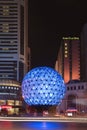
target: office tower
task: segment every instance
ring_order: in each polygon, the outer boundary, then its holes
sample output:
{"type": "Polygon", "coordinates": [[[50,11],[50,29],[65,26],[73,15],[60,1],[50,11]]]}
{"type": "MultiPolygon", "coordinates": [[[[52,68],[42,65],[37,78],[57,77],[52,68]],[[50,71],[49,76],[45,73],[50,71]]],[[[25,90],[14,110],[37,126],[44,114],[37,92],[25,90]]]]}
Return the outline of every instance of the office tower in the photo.
{"type": "Polygon", "coordinates": [[[28,0],[0,0],[0,79],[9,79],[16,80],[21,82],[24,76],[28,70],[28,63],[31,63],[28,60],[29,55],[28,40],[28,5],[28,0]]]}
{"type": "Polygon", "coordinates": [[[78,37],[63,37],[62,40],[58,55],[58,58],[56,64],[57,62],[56,66],[56,70],[61,74],[64,79],[65,82],[69,82],[67,81],[75,79],[80,79],[80,42],[78,37]]]}
{"type": "Polygon", "coordinates": [[[82,81],[86,81],[87,83],[87,22],[83,27],[81,34],[81,79],[82,81]]]}

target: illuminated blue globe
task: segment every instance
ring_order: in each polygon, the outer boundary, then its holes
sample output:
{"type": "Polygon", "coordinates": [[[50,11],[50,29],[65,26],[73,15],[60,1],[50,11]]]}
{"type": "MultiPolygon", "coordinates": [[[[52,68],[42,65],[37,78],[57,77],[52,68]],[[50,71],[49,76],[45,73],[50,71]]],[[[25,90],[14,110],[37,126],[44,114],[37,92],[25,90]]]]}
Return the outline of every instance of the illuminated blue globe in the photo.
{"type": "Polygon", "coordinates": [[[28,72],[25,76],[22,83],[22,95],[25,101],[28,105],[56,105],[60,103],[64,96],[66,88],[65,87],[64,81],[63,80],[60,74],[52,68],[48,67],[39,67],[35,68],[28,72]]]}

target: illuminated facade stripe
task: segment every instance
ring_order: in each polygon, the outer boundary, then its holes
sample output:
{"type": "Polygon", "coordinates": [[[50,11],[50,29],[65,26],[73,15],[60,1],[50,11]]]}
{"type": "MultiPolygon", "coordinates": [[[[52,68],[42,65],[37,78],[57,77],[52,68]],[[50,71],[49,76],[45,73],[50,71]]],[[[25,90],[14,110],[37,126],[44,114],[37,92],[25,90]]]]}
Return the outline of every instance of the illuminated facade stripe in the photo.
{"type": "Polygon", "coordinates": [[[80,79],[80,42],[78,37],[65,37],[65,38],[63,37],[59,51],[58,56],[58,60],[57,58],[58,62],[57,61],[58,65],[57,63],[58,68],[57,66],[57,71],[61,74],[64,79],[65,82],[68,82],[69,80],[76,79],[80,79]]]}

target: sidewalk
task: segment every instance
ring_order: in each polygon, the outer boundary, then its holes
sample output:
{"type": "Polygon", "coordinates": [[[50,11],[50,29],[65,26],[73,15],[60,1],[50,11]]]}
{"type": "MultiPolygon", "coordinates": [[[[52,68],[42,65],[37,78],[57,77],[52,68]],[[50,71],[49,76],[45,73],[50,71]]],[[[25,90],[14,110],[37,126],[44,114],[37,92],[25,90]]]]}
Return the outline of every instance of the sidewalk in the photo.
{"type": "Polygon", "coordinates": [[[87,122],[87,117],[81,118],[83,117],[74,117],[76,118],[72,117],[0,117],[0,121],[40,121],[53,122],[79,122],[84,123],[82,122],[87,122]]]}

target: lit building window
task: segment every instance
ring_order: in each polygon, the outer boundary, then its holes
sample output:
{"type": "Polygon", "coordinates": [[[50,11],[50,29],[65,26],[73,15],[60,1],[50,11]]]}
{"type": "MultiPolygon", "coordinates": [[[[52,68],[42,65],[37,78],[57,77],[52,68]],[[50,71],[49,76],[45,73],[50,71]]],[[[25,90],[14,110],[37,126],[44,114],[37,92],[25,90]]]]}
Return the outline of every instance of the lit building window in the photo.
{"type": "Polygon", "coordinates": [[[68,57],[66,53],[65,56],[66,59],[68,57]]]}
{"type": "Polygon", "coordinates": [[[4,23],[3,26],[8,26],[8,23],[4,23]]]}
{"type": "Polygon", "coordinates": [[[9,6],[3,6],[3,14],[4,16],[9,15],[9,6]]]}
{"type": "Polygon", "coordinates": [[[67,47],[65,47],[65,50],[67,50],[67,47]]]}
{"type": "Polygon", "coordinates": [[[2,9],[8,9],[10,7],[6,5],[2,7],[4,8],[2,9]]]}
{"type": "Polygon", "coordinates": [[[4,31],[2,32],[9,32],[9,25],[7,24],[3,24],[2,30],[4,31]]]}
{"type": "Polygon", "coordinates": [[[65,51],[65,53],[68,53],[68,51],[65,51]]]}
{"type": "Polygon", "coordinates": [[[3,12],[4,17],[5,16],[9,15],[9,9],[8,11],[6,10],[4,11],[3,12]]]}
{"type": "Polygon", "coordinates": [[[7,48],[1,48],[4,50],[10,50],[7,48]]]}
{"type": "Polygon", "coordinates": [[[19,101],[15,101],[15,105],[19,105],[19,101]]]}
{"type": "Polygon", "coordinates": [[[10,32],[7,30],[3,30],[3,32],[10,32]]]}
{"type": "Polygon", "coordinates": [[[65,43],[65,46],[67,46],[67,43],[65,43]]]}

